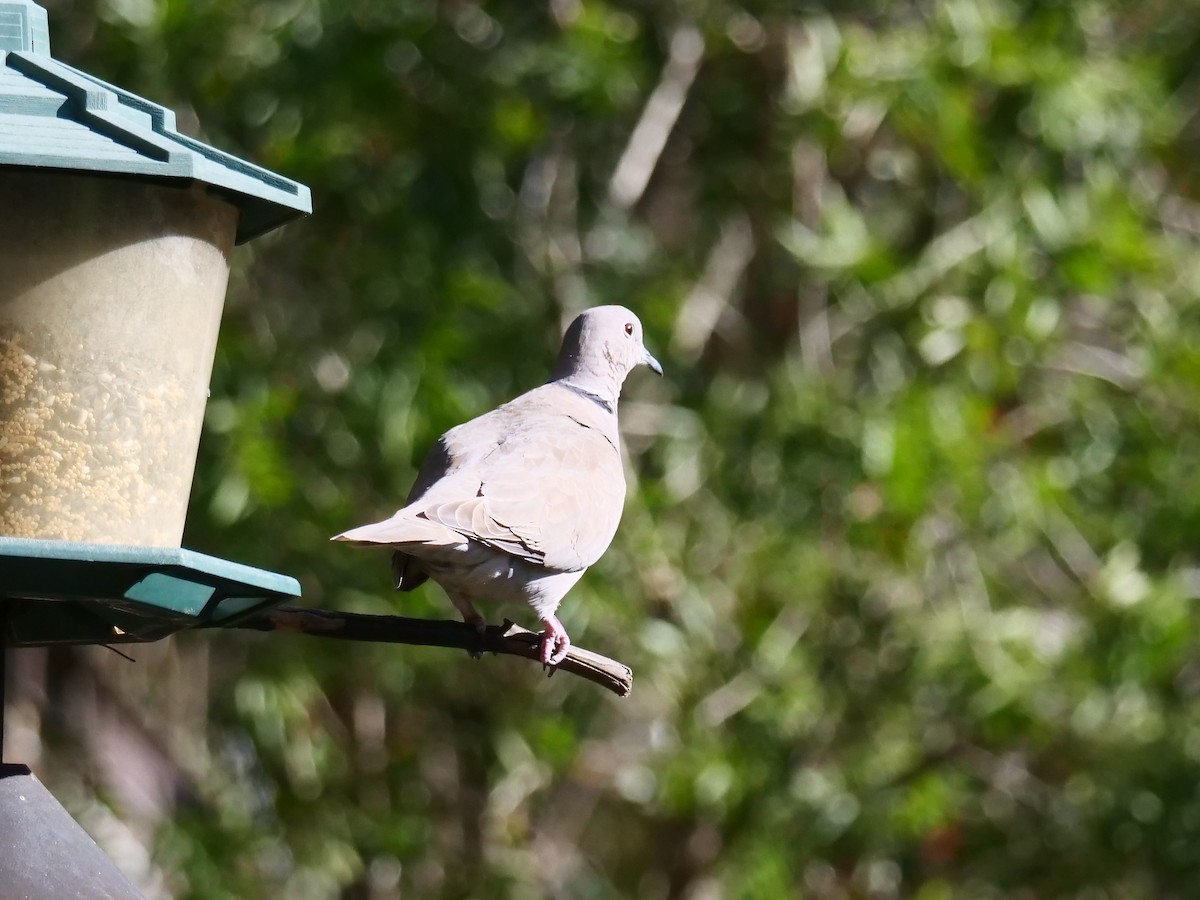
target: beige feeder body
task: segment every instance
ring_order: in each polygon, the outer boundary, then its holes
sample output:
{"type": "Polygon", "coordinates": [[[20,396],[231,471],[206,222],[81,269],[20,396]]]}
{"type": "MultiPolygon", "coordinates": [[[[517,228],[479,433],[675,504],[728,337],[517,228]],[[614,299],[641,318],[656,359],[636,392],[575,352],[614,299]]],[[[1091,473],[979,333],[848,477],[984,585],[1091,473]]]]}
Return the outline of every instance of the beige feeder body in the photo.
{"type": "Polygon", "coordinates": [[[178,548],[181,541],[233,246],[312,209],[308,189],[176,133],[171,112],[51,59],[43,9],[25,1],[0,4],[0,536],[178,548]]]}

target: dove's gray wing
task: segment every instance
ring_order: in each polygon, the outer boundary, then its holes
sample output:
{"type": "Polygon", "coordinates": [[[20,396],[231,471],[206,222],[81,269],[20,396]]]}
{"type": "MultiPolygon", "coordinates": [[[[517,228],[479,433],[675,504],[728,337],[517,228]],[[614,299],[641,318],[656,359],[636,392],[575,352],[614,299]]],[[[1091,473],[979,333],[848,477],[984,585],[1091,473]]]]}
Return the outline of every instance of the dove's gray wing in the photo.
{"type": "MultiPolygon", "coordinates": [[[[406,501],[406,506],[420,497],[434,484],[455,468],[457,461],[443,434],[428,452],[419,470],[406,501]]],[[[421,565],[419,560],[400,549],[393,552],[391,563],[395,588],[400,591],[408,592],[418,587],[428,580],[429,574],[421,565]]]]}
{"type": "MultiPolygon", "coordinates": [[[[428,492],[430,488],[463,466],[487,455],[503,437],[503,416],[497,416],[498,410],[493,410],[442,435],[431,448],[424,459],[406,500],[407,508],[428,492]]],[[[428,580],[429,575],[417,558],[401,550],[396,550],[391,558],[395,589],[406,592],[413,590],[428,580]]]]}
{"type": "Polygon", "coordinates": [[[448,461],[444,475],[425,489],[407,509],[492,548],[553,570],[576,571],[587,568],[605,552],[619,523],[625,496],[624,472],[615,440],[615,420],[590,402],[556,385],[545,385],[484,416],[451,430],[441,441],[448,461]]]}
{"type": "Polygon", "coordinates": [[[348,531],[338,539],[398,546],[392,563],[399,590],[411,590],[429,577],[420,557],[432,553],[443,555],[457,535],[547,569],[579,572],[594,563],[606,550],[619,524],[625,496],[624,472],[618,448],[615,415],[576,393],[552,382],[444,434],[427,455],[410,495],[411,501],[390,519],[348,531]]]}
{"type": "MultiPolygon", "coordinates": [[[[411,489],[405,506],[388,519],[358,527],[338,535],[333,539],[362,544],[417,546],[432,544],[443,547],[452,544],[462,535],[431,522],[421,511],[421,501],[432,491],[439,496],[447,494],[452,497],[464,489],[460,470],[477,462],[488,454],[502,440],[506,430],[502,407],[455,428],[441,436],[426,455],[411,489]]],[[[397,549],[392,560],[397,589],[409,591],[423,583],[429,577],[417,558],[406,550],[397,549]]]]}

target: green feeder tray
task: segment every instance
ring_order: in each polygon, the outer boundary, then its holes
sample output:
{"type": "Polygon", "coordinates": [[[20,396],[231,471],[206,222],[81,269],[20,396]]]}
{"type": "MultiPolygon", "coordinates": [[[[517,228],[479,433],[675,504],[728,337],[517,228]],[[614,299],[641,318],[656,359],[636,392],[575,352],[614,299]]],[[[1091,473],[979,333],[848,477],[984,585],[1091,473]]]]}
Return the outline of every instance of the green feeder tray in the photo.
{"type": "Polygon", "coordinates": [[[61,644],[107,644],[154,641],[184,629],[229,626],[301,595],[300,585],[294,578],[184,549],[105,545],[0,537],[0,604],[5,607],[4,643],[12,648],[61,644]]]}

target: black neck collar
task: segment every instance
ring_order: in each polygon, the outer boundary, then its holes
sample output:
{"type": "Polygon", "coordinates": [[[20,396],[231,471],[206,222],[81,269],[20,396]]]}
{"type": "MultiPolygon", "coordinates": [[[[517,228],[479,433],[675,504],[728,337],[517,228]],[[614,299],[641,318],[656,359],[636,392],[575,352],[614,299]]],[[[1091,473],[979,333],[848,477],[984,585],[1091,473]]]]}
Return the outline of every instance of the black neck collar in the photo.
{"type": "Polygon", "coordinates": [[[615,412],[613,404],[603,397],[564,380],[563,382],[558,382],[564,387],[591,401],[611,415],[615,412]]]}

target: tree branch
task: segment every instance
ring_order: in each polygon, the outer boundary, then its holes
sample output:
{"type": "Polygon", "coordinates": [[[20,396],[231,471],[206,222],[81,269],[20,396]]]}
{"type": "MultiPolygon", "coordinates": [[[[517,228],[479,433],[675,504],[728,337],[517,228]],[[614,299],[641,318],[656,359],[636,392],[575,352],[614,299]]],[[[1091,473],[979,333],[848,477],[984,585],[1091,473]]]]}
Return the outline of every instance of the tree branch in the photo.
{"type": "MultiPolygon", "coordinates": [[[[478,653],[487,652],[519,656],[539,662],[540,635],[505,620],[504,624],[488,626],[482,634],[461,621],[435,620],[311,609],[283,605],[231,626],[249,630],[290,632],[335,639],[459,648],[478,653]]],[[[631,669],[620,662],[572,645],[564,661],[548,671],[564,670],[604,687],[623,698],[631,692],[633,676],[631,669]]]]}

